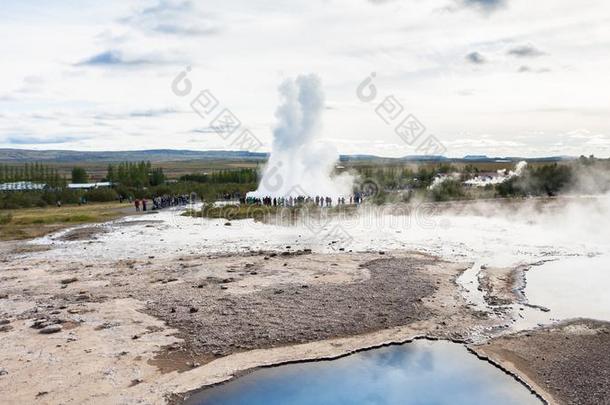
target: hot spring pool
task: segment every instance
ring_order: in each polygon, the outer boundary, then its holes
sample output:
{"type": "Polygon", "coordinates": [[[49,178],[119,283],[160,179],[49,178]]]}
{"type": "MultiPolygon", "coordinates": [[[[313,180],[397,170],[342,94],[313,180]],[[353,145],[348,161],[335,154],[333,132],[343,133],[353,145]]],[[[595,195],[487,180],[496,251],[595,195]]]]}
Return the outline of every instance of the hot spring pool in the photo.
{"type": "Polygon", "coordinates": [[[358,353],[335,360],[293,364],[261,369],[227,383],[207,389],[196,394],[187,401],[188,405],[220,404],[380,404],[469,404],[541,404],[540,400],[513,378],[471,354],[461,345],[449,342],[420,340],[409,344],[386,347],[358,353]]]}

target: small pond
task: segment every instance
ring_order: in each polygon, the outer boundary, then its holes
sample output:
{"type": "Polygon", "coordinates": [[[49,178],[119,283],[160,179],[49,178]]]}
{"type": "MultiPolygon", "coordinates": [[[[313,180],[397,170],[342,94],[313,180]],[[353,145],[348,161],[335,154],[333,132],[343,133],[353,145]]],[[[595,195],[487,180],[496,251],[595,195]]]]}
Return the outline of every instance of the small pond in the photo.
{"type": "Polygon", "coordinates": [[[408,344],[385,347],[362,352],[331,361],[309,362],[260,369],[235,380],[202,391],[192,396],[186,403],[192,405],[215,404],[247,404],[251,405],[286,404],[427,404],[471,405],[476,404],[541,404],[540,400],[515,379],[468,352],[463,345],[448,342],[419,340],[408,344]]]}

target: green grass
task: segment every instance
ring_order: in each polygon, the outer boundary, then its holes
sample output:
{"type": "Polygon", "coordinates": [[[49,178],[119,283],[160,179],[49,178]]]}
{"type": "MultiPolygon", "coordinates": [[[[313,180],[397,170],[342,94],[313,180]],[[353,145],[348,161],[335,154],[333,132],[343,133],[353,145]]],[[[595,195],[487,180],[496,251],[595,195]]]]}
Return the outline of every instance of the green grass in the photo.
{"type": "MultiPolygon", "coordinates": [[[[296,218],[302,213],[315,214],[320,212],[321,208],[311,204],[294,207],[281,207],[253,205],[230,205],[219,207],[208,205],[199,210],[188,210],[183,213],[182,216],[201,217],[215,219],[237,220],[242,219],[254,219],[260,221],[267,219],[273,216],[287,216],[292,218],[296,218]]],[[[347,213],[355,211],[358,208],[354,205],[345,205],[341,206],[336,206],[329,208],[324,208],[325,212],[329,214],[347,213]]]]}
{"type": "Polygon", "coordinates": [[[211,205],[207,205],[200,210],[188,210],[182,214],[184,216],[199,217],[233,220],[252,218],[258,220],[262,220],[266,216],[276,214],[279,207],[272,207],[249,205],[230,205],[219,207],[215,207],[211,205]]]}
{"type": "Polygon", "coordinates": [[[0,225],[6,225],[12,222],[13,217],[11,213],[3,213],[5,214],[0,214],[0,225]]]}
{"type": "Polygon", "coordinates": [[[0,213],[0,240],[17,240],[35,238],[74,225],[108,221],[124,215],[125,211],[130,205],[114,203],[96,203],[92,204],[56,207],[38,208],[18,209],[0,213]]]}

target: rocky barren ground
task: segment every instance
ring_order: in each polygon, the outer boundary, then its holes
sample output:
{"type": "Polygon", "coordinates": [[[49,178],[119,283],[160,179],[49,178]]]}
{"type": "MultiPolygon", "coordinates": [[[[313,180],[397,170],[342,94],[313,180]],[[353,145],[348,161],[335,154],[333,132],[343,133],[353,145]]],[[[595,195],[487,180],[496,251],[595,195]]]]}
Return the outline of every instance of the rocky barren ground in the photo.
{"type": "Polygon", "coordinates": [[[232,293],[232,284],[237,284],[257,275],[265,277],[274,271],[265,265],[285,267],[306,266],[320,257],[294,256],[268,257],[267,261],[256,256],[249,258],[241,273],[231,273],[225,277],[208,277],[180,289],[167,285],[159,288],[154,296],[137,293],[136,298],[147,299],[147,312],[167,322],[169,326],[184,331],[184,338],[192,349],[200,353],[221,356],[233,352],[272,346],[302,343],[369,332],[431,318],[433,314],[431,309],[423,305],[422,300],[435,292],[441,282],[441,276],[429,270],[435,260],[428,257],[411,257],[365,260],[369,257],[346,254],[346,258],[329,256],[327,264],[331,269],[349,261],[357,278],[339,284],[317,281],[327,273],[322,269],[311,272],[312,279],[293,284],[287,280],[246,293],[232,293]]]}
{"type": "MultiPolygon", "coordinates": [[[[521,379],[551,403],[602,403],[609,395],[607,351],[610,346],[607,323],[581,321],[510,334],[511,314],[504,306],[523,300],[519,275],[524,269],[484,269],[479,278],[491,311],[483,312],[467,301],[456,279],[473,263],[454,263],[417,252],[337,252],[329,255],[287,247],[281,251],[208,256],[191,254],[123,260],[110,257],[105,261],[82,259],[48,259],[49,248],[6,242],[0,245],[0,402],[9,404],[28,403],[70,404],[179,402],[184,393],[231,378],[253,368],[287,362],[337,357],[358,350],[425,336],[468,343],[473,351],[521,379]]],[[[95,231],[86,229],[70,233],[69,240],[95,239],[95,231]]]]}
{"type": "Polygon", "coordinates": [[[473,347],[476,352],[497,360],[503,366],[512,371],[523,375],[533,384],[543,387],[552,402],[567,404],[610,404],[610,354],[610,323],[582,319],[578,319],[551,326],[495,338],[483,345],[473,347]]]}

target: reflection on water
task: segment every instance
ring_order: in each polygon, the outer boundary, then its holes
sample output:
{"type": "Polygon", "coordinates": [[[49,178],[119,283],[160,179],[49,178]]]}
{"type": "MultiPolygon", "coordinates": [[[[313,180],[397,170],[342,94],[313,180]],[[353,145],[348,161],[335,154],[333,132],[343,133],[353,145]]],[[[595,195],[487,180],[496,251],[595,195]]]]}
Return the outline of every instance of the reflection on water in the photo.
{"type": "Polygon", "coordinates": [[[404,345],[387,347],[363,352],[332,361],[305,363],[262,369],[223,385],[211,388],[192,397],[187,403],[192,405],[215,404],[440,404],[540,404],[539,400],[514,379],[489,364],[478,359],[461,345],[445,342],[418,341],[404,345]]]}

